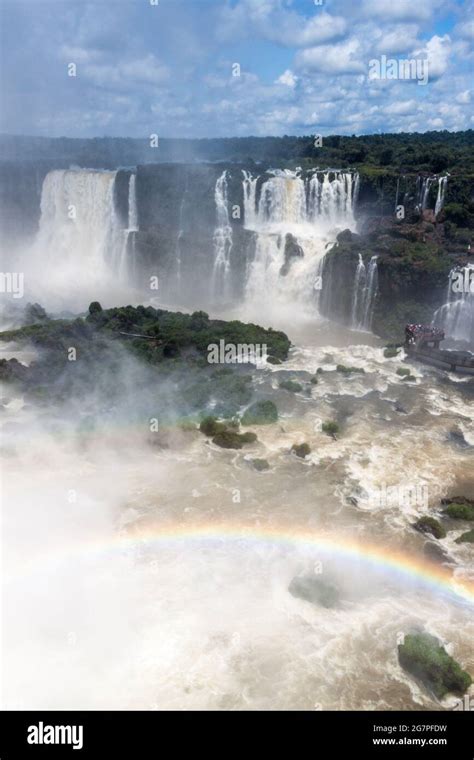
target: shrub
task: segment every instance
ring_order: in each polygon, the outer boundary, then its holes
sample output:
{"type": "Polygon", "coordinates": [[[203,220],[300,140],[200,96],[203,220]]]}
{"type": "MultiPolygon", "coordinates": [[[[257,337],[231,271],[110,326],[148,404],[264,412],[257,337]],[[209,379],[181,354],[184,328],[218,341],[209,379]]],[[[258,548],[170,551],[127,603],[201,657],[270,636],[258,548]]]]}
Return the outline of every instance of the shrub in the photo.
{"type": "Polygon", "coordinates": [[[423,516],[418,519],[414,525],[415,529],[419,531],[424,533],[428,533],[439,539],[446,537],[446,531],[439,521],[432,517],[428,516],[423,516]]]}
{"type": "Polygon", "coordinates": [[[472,682],[471,676],[450,656],[436,638],[427,634],[413,634],[405,636],[404,643],[398,646],[398,654],[400,665],[416,678],[422,681],[441,700],[447,692],[464,694],[470,686],[472,682]]]}
{"type": "Polygon", "coordinates": [[[339,431],[339,426],[336,422],[332,421],[327,421],[329,422],[324,422],[322,425],[322,431],[328,435],[333,437],[334,439],[335,437],[339,431]]]}
{"type": "Polygon", "coordinates": [[[247,409],[242,417],[241,422],[242,425],[253,425],[272,424],[278,420],[278,411],[276,406],[271,400],[263,400],[254,403],[247,409]]]}
{"type": "Polygon", "coordinates": [[[304,458],[310,454],[311,450],[310,446],[306,443],[300,444],[293,444],[291,450],[297,457],[304,458]]]}
{"type": "Polygon", "coordinates": [[[290,380],[284,380],[279,382],[279,387],[288,391],[294,393],[302,391],[302,385],[296,381],[290,380]]]}
{"type": "Polygon", "coordinates": [[[446,515],[453,519],[474,520],[474,507],[473,505],[458,503],[457,502],[449,504],[445,511],[446,515]]]}

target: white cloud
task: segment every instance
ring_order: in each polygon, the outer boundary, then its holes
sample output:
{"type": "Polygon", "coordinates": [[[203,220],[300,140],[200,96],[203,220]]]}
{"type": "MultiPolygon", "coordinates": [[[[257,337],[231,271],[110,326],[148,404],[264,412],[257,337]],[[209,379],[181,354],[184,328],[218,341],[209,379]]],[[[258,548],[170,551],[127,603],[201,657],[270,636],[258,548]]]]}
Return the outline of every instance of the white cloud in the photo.
{"type": "Polygon", "coordinates": [[[169,69],[155,58],[151,53],[143,58],[115,63],[85,65],[84,70],[85,76],[95,84],[101,87],[127,90],[135,85],[144,85],[157,86],[162,84],[169,79],[170,73],[169,69]]]}
{"type": "Polygon", "coordinates": [[[400,24],[382,32],[376,43],[375,50],[381,54],[392,55],[409,51],[416,45],[418,26],[414,24],[400,24]]]}
{"type": "Polygon", "coordinates": [[[276,83],[285,85],[291,88],[294,88],[298,79],[291,70],[287,69],[276,81],[276,83]]]}
{"type": "Polygon", "coordinates": [[[430,19],[435,8],[441,4],[440,0],[365,0],[362,5],[361,10],[364,15],[369,18],[379,19],[384,22],[393,21],[426,21],[430,19]]]}
{"type": "Polygon", "coordinates": [[[471,99],[471,95],[469,90],[465,90],[457,95],[456,98],[456,102],[460,103],[461,104],[466,104],[470,103],[471,99]]]}
{"type": "Polygon", "coordinates": [[[426,42],[424,46],[414,50],[414,57],[427,58],[428,62],[429,80],[431,81],[437,79],[443,75],[447,69],[451,50],[451,40],[448,34],[441,37],[436,35],[426,42]]]}
{"type": "Polygon", "coordinates": [[[360,60],[361,54],[361,47],[359,43],[356,39],[351,39],[344,42],[333,45],[323,45],[303,50],[296,55],[295,62],[297,67],[309,71],[316,71],[333,74],[334,73],[357,73],[364,72],[366,68],[365,64],[360,60]]]}

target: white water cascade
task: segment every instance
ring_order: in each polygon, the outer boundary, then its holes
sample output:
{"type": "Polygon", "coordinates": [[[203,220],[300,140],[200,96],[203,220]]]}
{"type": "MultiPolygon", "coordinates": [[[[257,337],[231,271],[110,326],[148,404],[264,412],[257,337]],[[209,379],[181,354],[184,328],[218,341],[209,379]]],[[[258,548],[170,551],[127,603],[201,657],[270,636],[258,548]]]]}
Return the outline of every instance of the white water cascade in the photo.
{"type": "Polygon", "coordinates": [[[436,181],[438,184],[438,189],[434,212],[436,217],[440,212],[444,205],[448,179],[449,174],[442,177],[428,177],[422,178],[419,176],[417,180],[417,205],[419,210],[423,211],[428,208],[429,198],[431,187],[436,181]]]}
{"type": "MultiPolygon", "coordinates": [[[[49,172],[44,179],[41,198],[41,215],[38,235],[32,249],[25,251],[23,258],[25,281],[35,281],[35,296],[53,305],[60,305],[62,298],[69,303],[84,305],[88,298],[98,299],[105,293],[120,292],[126,282],[127,268],[128,230],[124,230],[115,208],[114,191],[116,171],[75,170],[57,170],[49,172]]],[[[132,225],[135,205],[132,201],[132,225]]],[[[129,192],[133,195],[134,183],[129,192]]]]}
{"type": "Polygon", "coordinates": [[[435,208],[435,215],[437,216],[443,208],[444,204],[447,186],[448,177],[444,176],[439,178],[438,183],[438,191],[436,203],[435,208]]]}
{"type": "Polygon", "coordinates": [[[474,264],[470,263],[465,267],[459,267],[452,269],[449,275],[446,302],[435,313],[433,320],[434,325],[445,330],[446,338],[469,343],[474,349],[474,264]]]}
{"type": "Polygon", "coordinates": [[[333,242],[338,231],[347,228],[356,229],[354,213],[360,179],[356,173],[331,171],[315,172],[303,179],[299,171],[277,170],[260,184],[260,192],[257,193],[259,177],[243,171],[244,219],[245,228],[256,233],[255,254],[248,267],[245,291],[245,301],[248,308],[257,314],[263,310],[270,316],[279,316],[285,308],[292,315],[296,304],[299,310],[314,314],[318,311],[319,296],[324,285],[322,281],[322,266],[328,241],[333,242]],[[290,249],[299,251],[296,255],[288,254],[290,249]]]}
{"type": "Polygon", "coordinates": [[[214,262],[211,283],[212,297],[218,301],[225,301],[230,296],[230,276],[231,272],[230,259],[230,255],[233,241],[228,209],[228,194],[227,171],[224,171],[217,180],[215,188],[216,224],[213,237],[214,253],[214,262]]]}
{"type": "Polygon", "coordinates": [[[359,254],[359,259],[355,277],[351,313],[351,329],[366,331],[370,331],[372,323],[373,313],[378,283],[377,256],[372,256],[367,269],[366,268],[361,254],[359,254]]]}

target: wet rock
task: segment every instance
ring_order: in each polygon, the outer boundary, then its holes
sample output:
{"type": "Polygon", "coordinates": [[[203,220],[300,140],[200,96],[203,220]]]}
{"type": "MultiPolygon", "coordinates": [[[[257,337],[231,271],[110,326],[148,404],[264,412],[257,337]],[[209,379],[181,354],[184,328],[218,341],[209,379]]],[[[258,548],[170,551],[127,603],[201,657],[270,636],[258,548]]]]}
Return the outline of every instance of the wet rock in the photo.
{"type": "Polygon", "coordinates": [[[423,551],[426,557],[431,560],[438,562],[447,562],[452,561],[448,553],[438,544],[432,541],[428,541],[424,544],[423,551]]]}
{"type": "Polygon", "coordinates": [[[397,402],[394,407],[396,412],[403,414],[408,414],[408,412],[401,404],[397,402]]]}
{"type": "Polygon", "coordinates": [[[470,444],[466,441],[464,436],[462,432],[456,429],[453,430],[448,433],[448,441],[452,443],[461,448],[470,448],[470,444]]]}
{"type": "Polygon", "coordinates": [[[8,360],[4,359],[0,359],[0,381],[8,382],[23,381],[27,378],[29,371],[28,367],[22,364],[15,358],[12,358],[8,360]]]}
{"type": "Polygon", "coordinates": [[[423,516],[414,523],[413,527],[417,530],[424,533],[428,533],[439,539],[446,537],[446,531],[439,521],[432,517],[428,516],[423,516]]]}
{"type": "Polygon", "coordinates": [[[223,448],[232,449],[241,449],[243,445],[252,443],[257,440],[257,436],[253,433],[249,432],[241,434],[229,430],[225,430],[217,433],[212,440],[214,444],[223,448]]]}
{"type": "Polygon", "coordinates": [[[400,664],[405,670],[421,682],[441,700],[447,693],[464,694],[470,686],[472,682],[471,676],[448,654],[437,638],[425,633],[411,634],[405,636],[404,643],[398,646],[398,656],[400,664]]]}
{"type": "Polygon", "coordinates": [[[293,393],[301,392],[303,388],[301,384],[293,380],[284,380],[279,382],[279,387],[293,393]]]}
{"type": "Polygon", "coordinates": [[[383,354],[385,358],[394,358],[398,355],[399,351],[399,349],[395,347],[391,346],[384,348],[384,352],[383,354]]]}
{"type": "Polygon", "coordinates": [[[291,450],[296,456],[300,458],[304,458],[310,454],[311,450],[310,446],[306,443],[300,444],[293,444],[291,450]]]}
{"type": "Polygon", "coordinates": [[[458,544],[465,543],[474,543],[474,529],[471,529],[471,530],[463,534],[457,538],[455,542],[458,544]]]}
{"type": "Polygon", "coordinates": [[[336,371],[343,374],[347,374],[360,373],[365,374],[365,369],[357,367],[349,366],[338,364],[336,367],[336,371]]]}
{"type": "Polygon", "coordinates": [[[279,272],[280,276],[285,276],[289,273],[292,263],[295,258],[300,258],[304,257],[304,252],[302,248],[298,243],[296,238],[291,233],[287,233],[285,239],[284,262],[279,272]]]}
{"type": "Polygon", "coordinates": [[[307,576],[293,578],[288,589],[292,596],[326,608],[330,608],[334,607],[338,604],[340,597],[339,591],[336,586],[329,582],[317,577],[307,576]]]}
{"type": "Polygon", "coordinates": [[[259,471],[266,471],[270,469],[270,465],[266,459],[256,458],[251,460],[251,464],[255,470],[259,471]]]}
{"type": "Polygon", "coordinates": [[[396,369],[396,374],[401,377],[407,377],[411,375],[411,370],[407,367],[400,367],[396,369]]]}

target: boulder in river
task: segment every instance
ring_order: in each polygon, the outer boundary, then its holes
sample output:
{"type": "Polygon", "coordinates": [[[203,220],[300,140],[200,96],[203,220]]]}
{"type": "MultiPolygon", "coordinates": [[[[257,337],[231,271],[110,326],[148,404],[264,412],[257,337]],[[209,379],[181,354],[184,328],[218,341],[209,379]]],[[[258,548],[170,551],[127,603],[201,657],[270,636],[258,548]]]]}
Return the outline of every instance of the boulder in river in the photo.
{"type": "Polygon", "coordinates": [[[300,444],[293,444],[291,450],[296,456],[300,458],[304,458],[310,454],[311,450],[310,446],[306,443],[300,444]]]}
{"type": "Polygon", "coordinates": [[[309,576],[299,576],[292,579],[288,590],[294,597],[299,598],[314,604],[328,608],[336,606],[340,597],[339,591],[335,585],[319,577],[309,576]]]}
{"type": "Polygon", "coordinates": [[[398,656],[400,664],[406,671],[422,682],[441,700],[449,692],[463,695],[472,683],[471,677],[446,651],[437,638],[425,633],[406,635],[403,644],[398,645],[398,656]]]}
{"type": "Polygon", "coordinates": [[[460,544],[461,543],[474,543],[474,528],[469,531],[464,533],[456,539],[456,543],[460,544]]]}
{"type": "Polygon", "coordinates": [[[417,530],[424,533],[428,533],[439,539],[446,537],[446,531],[439,521],[434,518],[430,516],[422,516],[415,522],[413,527],[417,530]]]}
{"type": "Polygon", "coordinates": [[[446,506],[444,514],[453,519],[459,519],[469,521],[474,520],[474,501],[461,496],[450,499],[443,499],[441,503],[446,506]]]}

